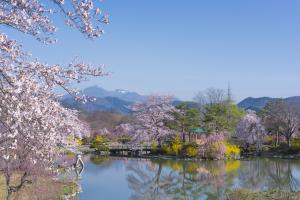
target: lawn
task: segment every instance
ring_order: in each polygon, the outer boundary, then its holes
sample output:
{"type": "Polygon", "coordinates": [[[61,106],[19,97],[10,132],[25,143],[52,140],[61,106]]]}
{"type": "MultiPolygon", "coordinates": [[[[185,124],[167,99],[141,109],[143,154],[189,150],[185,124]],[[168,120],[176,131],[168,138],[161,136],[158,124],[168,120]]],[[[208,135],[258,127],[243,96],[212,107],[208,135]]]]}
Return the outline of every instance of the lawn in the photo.
{"type": "Polygon", "coordinates": [[[227,192],[226,199],[227,200],[299,200],[300,198],[300,193],[298,192],[294,192],[274,191],[256,192],[252,192],[248,190],[242,189],[238,189],[240,190],[235,190],[228,193],[227,192]]]}
{"type": "MultiPolygon", "coordinates": [[[[64,194],[65,195],[71,195],[79,191],[79,187],[76,183],[69,181],[63,181],[55,180],[53,179],[54,178],[42,176],[44,177],[40,177],[34,178],[33,182],[34,183],[25,185],[18,193],[13,193],[11,200],[48,200],[50,199],[53,200],[58,200],[63,199],[64,194]]],[[[3,176],[0,176],[0,200],[5,200],[6,196],[6,191],[5,180],[3,176]]],[[[12,180],[12,184],[14,185],[18,184],[18,183],[20,176],[17,175],[16,174],[12,180]]]]}

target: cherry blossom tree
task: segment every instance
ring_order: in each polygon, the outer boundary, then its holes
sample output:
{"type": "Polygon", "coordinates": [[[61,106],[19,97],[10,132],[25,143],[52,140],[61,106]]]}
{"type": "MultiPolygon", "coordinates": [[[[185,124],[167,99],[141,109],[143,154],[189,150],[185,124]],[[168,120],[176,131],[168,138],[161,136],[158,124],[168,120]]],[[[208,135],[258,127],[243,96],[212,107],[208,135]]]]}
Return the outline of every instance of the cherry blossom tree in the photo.
{"type": "MultiPolygon", "coordinates": [[[[66,66],[50,65],[39,61],[23,50],[22,46],[1,31],[0,33],[0,155],[0,169],[6,178],[7,194],[6,198],[10,199],[12,193],[18,191],[26,183],[30,182],[30,178],[36,171],[48,171],[53,169],[55,160],[65,148],[72,144],[72,138],[86,131],[86,127],[78,120],[77,112],[62,107],[58,101],[60,96],[54,92],[55,88],[60,87],[79,100],[85,102],[87,98],[78,96],[78,91],[71,87],[73,82],[77,83],[87,79],[87,76],[106,76],[101,66],[96,67],[77,61],[72,62],[66,66]],[[12,186],[10,182],[12,176],[17,170],[22,172],[20,184],[12,186]]],[[[87,0],[51,0],[47,1],[35,0],[3,0],[0,4],[0,25],[8,27],[31,36],[41,42],[48,44],[55,42],[53,35],[56,31],[56,27],[52,20],[53,15],[60,14],[65,18],[66,24],[77,29],[89,38],[95,38],[103,35],[103,25],[109,22],[107,15],[103,15],[97,5],[99,1],[87,0]]]]}
{"type": "Polygon", "coordinates": [[[150,141],[150,139],[149,135],[146,134],[146,132],[141,125],[132,123],[126,123],[116,126],[112,132],[112,134],[113,136],[118,138],[119,140],[120,141],[128,143],[140,143],[146,141],[150,141]]]}
{"type": "Polygon", "coordinates": [[[239,141],[244,145],[255,144],[257,149],[257,150],[261,150],[263,140],[266,135],[265,127],[263,126],[261,118],[257,116],[255,112],[251,111],[247,113],[247,115],[243,117],[241,121],[239,123],[236,130],[236,135],[239,141]]]}
{"type": "Polygon", "coordinates": [[[141,128],[140,132],[143,134],[138,137],[142,140],[150,141],[157,141],[159,145],[164,140],[170,136],[174,134],[174,132],[166,126],[166,122],[171,121],[169,120],[174,120],[172,113],[178,110],[172,105],[172,98],[168,96],[150,96],[146,101],[142,103],[138,103],[132,106],[133,114],[138,121],[141,128]]]}
{"type": "Polygon", "coordinates": [[[205,158],[219,159],[223,159],[225,157],[226,149],[225,142],[224,144],[225,138],[225,133],[221,132],[222,133],[211,133],[208,137],[203,140],[203,146],[202,144],[199,148],[199,155],[205,158]]]}

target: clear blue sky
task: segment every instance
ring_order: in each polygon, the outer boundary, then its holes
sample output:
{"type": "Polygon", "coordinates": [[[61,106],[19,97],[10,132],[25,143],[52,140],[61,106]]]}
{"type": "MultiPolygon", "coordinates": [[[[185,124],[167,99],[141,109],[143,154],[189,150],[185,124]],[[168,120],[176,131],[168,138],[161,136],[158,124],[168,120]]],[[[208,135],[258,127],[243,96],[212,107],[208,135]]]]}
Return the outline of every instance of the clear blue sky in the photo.
{"type": "Polygon", "coordinates": [[[107,78],[94,79],[80,86],[98,85],[107,89],[115,89],[120,88],[135,91],[144,94],[156,93],[161,94],[172,94],[182,99],[192,99],[196,92],[209,87],[226,88],[229,81],[231,85],[234,96],[237,101],[249,96],[267,96],[282,97],[300,95],[300,0],[294,0],[285,1],[281,0],[166,0],[104,0],[102,9],[110,15],[111,23],[106,27],[104,36],[96,41],[88,40],[78,32],[65,26],[59,25],[60,29],[56,35],[58,43],[51,46],[45,46],[35,41],[28,36],[13,33],[13,37],[23,42],[24,47],[42,60],[52,63],[67,63],[77,56],[91,63],[103,63],[112,74],[107,78]]]}

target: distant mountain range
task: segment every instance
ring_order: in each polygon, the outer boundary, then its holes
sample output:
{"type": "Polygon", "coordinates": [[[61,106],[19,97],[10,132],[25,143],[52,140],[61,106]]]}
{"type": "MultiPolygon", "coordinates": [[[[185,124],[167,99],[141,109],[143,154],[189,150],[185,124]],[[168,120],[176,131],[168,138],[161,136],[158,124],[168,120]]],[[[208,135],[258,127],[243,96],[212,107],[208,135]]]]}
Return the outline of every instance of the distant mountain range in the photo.
{"type": "MultiPolygon", "coordinates": [[[[148,96],[141,95],[135,92],[119,89],[111,91],[102,88],[97,86],[93,86],[85,89],[81,91],[81,94],[90,97],[95,97],[96,101],[90,102],[90,101],[85,104],[76,101],[71,97],[67,95],[63,97],[62,101],[62,105],[69,108],[76,109],[80,111],[87,112],[93,112],[102,111],[122,114],[126,115],[130,113],[130,106],[137,102],[142,102],[146,100],[148,96]]],[[[249,97],[239,102],[238,106],[246,110],[250,109],[255,111],[259,111],[264,108],[267,103],[271,101],[277,100],[279,98],[263,97],[257,98],[249,97]]],[[[300,115],[300,96],[295,96],[283,99],[287,102],[297,110],[299,110],[299,117],[300,115]]],[[[175,105],[183,101],[175,99],[173,103],[175,105]]],[[[196,104],[195,102],[189,102],[196,104]]]]}
{"type": "Polygon", "coordinates": [[[137,93],[119,89],[113,91],[109,91],[97,86],[93,86],[85,89],[81,91],[81,95],[85,95],[89,97],[95,97],[96,101],[89,101],[84,104],[74,100],[71,96],[67,95],[62,98],[62,105],[69,108],[76,109],[80,111],[89,112],[105,111],[115,113],[126,114],[130,113],[130,105],[137,102],[141,102],[146,100],[147,96],[144,96],[137,93]]]}
{"type": "MultiPolygon", "coordinates": [[[[248,97],[239,103],[238,102],[238,106],[245,109],[246,110],[250,109],[251,110],[258,111],[264,108],[268,102],[278,100],[278,98],[263,97],[257,98],[248,97]]],[[[300,96],[293,96],[295,97],[290,97],[283,99],[285,101],[296,109],[300,109],[300,96]]]]}
{"type": "Polygon", "coordinates": [[[109,91],[97,86],[91,86],[93,87],[89,87],[83,90],[82,93],[88,96],[93,97],[99,98],[114,97],[124,101],[131,102],[139,102],[143,101],[148,97],[144,96],[143,96],[135,92],[131,92],[126,90],[118,89],[113,91],[109,91]]]}

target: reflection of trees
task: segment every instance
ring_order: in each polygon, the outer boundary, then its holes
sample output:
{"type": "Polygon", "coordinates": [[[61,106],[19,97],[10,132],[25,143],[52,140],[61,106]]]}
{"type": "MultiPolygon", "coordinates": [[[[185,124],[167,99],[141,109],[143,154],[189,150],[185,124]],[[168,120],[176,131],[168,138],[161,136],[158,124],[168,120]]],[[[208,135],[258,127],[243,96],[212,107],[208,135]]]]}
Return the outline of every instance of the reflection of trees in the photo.
{"type": "Polygon", "coordinates": [[[90,174],[96,174],[100,172],[98,171],[103,171],[108,169],[115,165],[114,164],[114,158],[105,156],[97,155],[96,155],[90,154],[92,155],[87,155],[83,156],[83,160],[85,164],[85,168],[84,172],[86,172],[90,174]]]}
{"type": "Polygon", "coordinates": [[[128,164],[127,169],[132,173],[127,177],[128,183],[130,188],[135,191],[135,194],[131,198],[136,200],[143,199],[166,199],[166,195],[165,195],[164,191],[168,185],[169,180],[170,182],[169,176],[165,175],[162,175],[163,166],[161,163],[155,164],[154,165],[149,161],[142,161],[138,162],[133,162],[128,164]]]}
{"type": "Polygon", "coordinates": [[[264,190],[273,189],[293,191],[298,191],[300,188],[300,179],[293,173],[297,171],[297,162],[293,161],[285,160],[278,160],[260,159],[256,159],[258,160],[253,160],[245,162],[243,164],[240,171],[239,178],[241,182],[241,186],[247,188],[251,188],[255,190],[264,190]]]}
{"type": "Polygon", "coordinates": [[[268,180],[266,178],[268,174],[268,164],[264,162],[263,161],[262,163],[260,159],[256,159],[254,160],[244,161],[242,162],[242,166],[239,172],[239,181],[241,181],[240,185],[241,185],[242,188],[246,188],[256,190],[264,189],[263,188],[266,184],[268,180]]]}
{"type": "Polygon", "coordinates": [[[255,159],[247,161],[204,161],[200,162],[188,161],[160,160],[150,160],[139,162],[128,162],[127,169],[129,173],[127,180],[130,188],[133,190],[132,200],[147,199],[177,199],[184,200],[205,198],[203,199],[220,199],[224,198],[224,192],[237,188],[245,188],[257,191],[262,190],[279,189],[277,190],[300,191],[300,162],[284,160],[255,159]]]}
{"type": "Polygon", "coordinates": [[[108,162],[106,161],[109,161],[109,157],[105,156],[95,155],[91,155],[90,158],[91,163],[95,164],[96,165],[104,165],[108,162]]]}
{"type": "Polygon", "coordinates": [[[130,163],[126,168],[131,172],[127,179],[129,186],[134,192],[132,199],[136,200],[141,199],[198,199],[204,196],[208,199],[218,199],[223,195],[226,185],[231,185],[231,180],[226,179],[230,176],[225,176],[226,172],[226,164],[224,161],[204,162],[189,162],[166,160],[157,160],[153,161],[146,161],[142,163],[130,163]]]}

